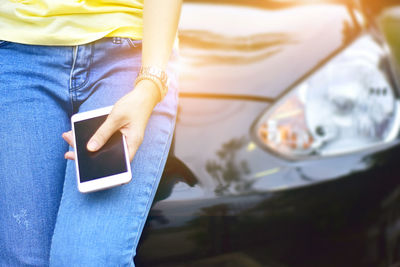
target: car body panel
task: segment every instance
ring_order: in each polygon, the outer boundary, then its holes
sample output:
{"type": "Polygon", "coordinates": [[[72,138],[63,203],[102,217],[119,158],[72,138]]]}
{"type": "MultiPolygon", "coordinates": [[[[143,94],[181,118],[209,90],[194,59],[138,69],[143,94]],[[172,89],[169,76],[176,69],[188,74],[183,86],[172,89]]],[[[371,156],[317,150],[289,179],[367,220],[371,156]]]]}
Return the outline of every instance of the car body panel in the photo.
{"type": "MultiPolygon", "coordinates": [[[[298,6],[277,1],[273,6],[264,4],[272,1],[248,1],[249,5],[240,0],[221,1],[190,1],[183,9],[181,28],[181,93],[175,135],[166,167],[138,248],[137,266],[356,266],[388,266],[400,262],[400,230],[398,216],[400,197],[398,156],[400,149],[396,141],[377,148],[340,156],[293,162],[281,158],[260,147],[254,140],[251,131],[254,121],[278,99],[301,80],[305,79],[362,34],[370,34],[360,18],[345,4],[320,3],[298,6]],[[238,6],[255,15],[249,23],[261,21],[256,33],[241,32],[237,27],[238,6]],[[225,9],[230,11],[231,24],[223,13],[225,9]],[[307,31],[299,25],[313,27],[313,31],[307,31]],[[298,16],[291,20],[285,21],[288,15],[298,16]],[[229,3],[235,7],[220,5],[229,3]]],[[[385,50],[385,44],[378,38],[373,39],[385,50]]]]}
{"type": "Polygon", "coordinates": [[[187,3],[183,8],[180,29],[181,76],[180,85],[181,94],[215,94],[255,96],[262,98],[276,98],[296,81],[305,75],[335,51],[341,48],[354,38],[359,29],[358,23],[349,11],[347,6],[335,4],[301,5],[285,9],[273,10],[259,8],[210,4],[199,4],[187,3]]]}
{"type": "MultiPolygon", "coordinates": [[[[139,251],[141,266],[187,266],[198,261],[210,260],[225,254],[230,258],[239,253],[250,259],[258,265],[237,265],[240,266],[378,266],[386,261],[387,252],[376,244],[390,247],[390,242],[394,235],[388,235],[384,226],[393,219],[394,207],[398,207],[399,194],[391,195],[392,188],[398,185],[398,177],[392,171],[399,171],[397,161],[393,160],[382,165],[378,158],[369,159],[379,165],[345,176],[341,179],[295,190],[235,196],[224,196],[212,198],[166,201],[160,201],[153,207],[139,251]]],[[[393,156],[400,151],[389,151],[393,156]]],[[[229,260],[220,261],[226,264],[229,260]]],[[[205,264],[204,266],[216,266],[205,264]]]]}

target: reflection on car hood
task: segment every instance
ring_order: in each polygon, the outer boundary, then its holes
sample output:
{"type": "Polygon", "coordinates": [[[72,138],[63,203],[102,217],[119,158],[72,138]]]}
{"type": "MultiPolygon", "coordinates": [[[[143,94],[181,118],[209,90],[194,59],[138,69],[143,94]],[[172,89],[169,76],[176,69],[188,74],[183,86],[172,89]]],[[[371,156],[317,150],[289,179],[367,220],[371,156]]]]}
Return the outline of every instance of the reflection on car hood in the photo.
{"type": "Polygon", "coordinates": [[[346,6],[338,4],[301,5],[282,9],[270,9],[250,7],[241,5],[221,5],[209,3],[184,3],[180,25],[181,82],[180,89],[182,93],[193,93],[241,95],[260,97],[274,98],[320,63],[325,58],[353,38],[355,26],[354,19],[346,6]]]}

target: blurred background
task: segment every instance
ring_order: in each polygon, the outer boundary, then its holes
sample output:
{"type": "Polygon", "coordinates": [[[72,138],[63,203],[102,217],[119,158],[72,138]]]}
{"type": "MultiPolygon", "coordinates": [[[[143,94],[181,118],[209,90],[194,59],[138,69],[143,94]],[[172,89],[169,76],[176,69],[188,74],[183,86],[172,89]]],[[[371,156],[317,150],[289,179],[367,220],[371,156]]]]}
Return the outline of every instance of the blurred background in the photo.
{"type": "Polygon", "coordinates": [[[164,173],[138,249],[137,266],[395,266],[400,266],[400,148],[399,143],[400,121],[400,0],[197,0],[184,1],[179,29],[180,102],[173,143],[164,173]]]}

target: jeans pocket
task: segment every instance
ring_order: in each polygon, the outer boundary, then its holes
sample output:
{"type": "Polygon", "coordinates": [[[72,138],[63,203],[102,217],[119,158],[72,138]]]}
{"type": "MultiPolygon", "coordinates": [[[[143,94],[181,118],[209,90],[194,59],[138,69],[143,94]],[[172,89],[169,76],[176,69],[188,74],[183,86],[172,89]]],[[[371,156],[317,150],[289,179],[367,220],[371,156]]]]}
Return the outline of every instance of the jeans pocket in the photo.
{"type": "Polygon", "coordinates": [[[130,38],[126,38],[131,48],[141,48],[142,44],[142,40],[134,40],[130,38]]]}

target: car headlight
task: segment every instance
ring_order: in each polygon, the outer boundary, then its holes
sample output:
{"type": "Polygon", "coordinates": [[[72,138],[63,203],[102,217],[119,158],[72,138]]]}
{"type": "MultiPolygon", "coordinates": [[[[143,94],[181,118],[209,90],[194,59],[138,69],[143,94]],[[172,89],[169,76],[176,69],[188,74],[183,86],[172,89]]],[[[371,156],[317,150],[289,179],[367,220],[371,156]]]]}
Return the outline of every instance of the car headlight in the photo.
{"type": "Polygon", "coordinates": [[[293,89],[271,107],[256,121],[254,130],[258,143],[286,158],[293,159],[301,159],[312,156],[329,156],[353,152],[380,145],[394,140],[397,136],[400,124],[399,103],[395,96],[392,86],[384,72],[380,67],[384,61],[385,53],[381,47],[369,36],[363,36],[336,56],[325,65],[293,89]]]}

